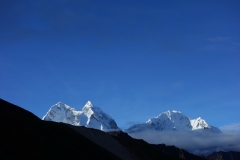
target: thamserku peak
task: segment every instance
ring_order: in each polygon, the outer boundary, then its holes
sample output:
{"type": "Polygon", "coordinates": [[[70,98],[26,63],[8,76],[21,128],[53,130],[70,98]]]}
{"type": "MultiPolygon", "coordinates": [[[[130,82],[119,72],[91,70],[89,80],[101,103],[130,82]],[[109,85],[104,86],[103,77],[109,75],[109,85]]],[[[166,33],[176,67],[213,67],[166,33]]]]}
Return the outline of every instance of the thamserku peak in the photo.
{"type": "Polygon", "coordinates": [[[77,126],[85,126],[85,127],[98,129],[104,131],[108,131],[119,130],[119,128],[113,118],[108,115],[104,112],[98,107],[94,106],[89,100],[82,109],[81,111],[77,111],[69,106],[61,102],[59,102],[51,107],[44,117],[41,119],[48,121],[62,122],[77,126]]]}
{"type": "Polygon", "coordinates": [[[83,108],[89,108],[93,107],[93,103],[92,105],[91,101],[88,101],[83,108]]]}

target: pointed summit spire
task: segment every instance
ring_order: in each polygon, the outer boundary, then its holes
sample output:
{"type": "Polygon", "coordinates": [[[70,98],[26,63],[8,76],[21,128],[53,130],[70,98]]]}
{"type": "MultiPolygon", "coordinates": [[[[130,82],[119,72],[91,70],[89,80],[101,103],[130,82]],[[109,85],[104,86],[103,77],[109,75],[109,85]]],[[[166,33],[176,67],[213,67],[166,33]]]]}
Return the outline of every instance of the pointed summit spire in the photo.
{"type": "Polygon", "coordinates": [[[91,106],[92,108],[93,104],[90,102],[92,101],[89,101],[85,104],[91,106]]]}
{"type": "Polygon", "coordinates": [[[92,108],[93,107],[93,103],[92,105],[91,101],[87,101],[87,102],[83,108],[83,109],[92,108]]]}
{"type": "Polygon", "coordinates": [[[60,101],[59,102],[54,105],[64,105],[64,103],[60,101]]]}
{"type": "Polygon", "coordinates": [[[59,102],[52,106],[52,107],[56,106],[61,107],[69,108],[71,107],[66,104],[60,101],[61,102],[59,102]]]}

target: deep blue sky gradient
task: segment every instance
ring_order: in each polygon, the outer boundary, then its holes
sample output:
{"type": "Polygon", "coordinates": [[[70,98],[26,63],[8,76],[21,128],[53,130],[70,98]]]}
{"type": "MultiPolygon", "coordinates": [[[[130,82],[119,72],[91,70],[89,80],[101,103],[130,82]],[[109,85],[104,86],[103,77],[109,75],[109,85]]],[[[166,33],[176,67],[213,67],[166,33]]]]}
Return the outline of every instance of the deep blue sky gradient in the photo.
{"type": "Polygon", "coordinates": [[[88,100],[112,116],[121,128],[126,128],[135,123],[142,122],[167,110],[178,110],[191,118],[196,118],[200,116],[210,124],[218,127],[240,122],[240,20],[240,1],[203,0],[187,1],[170,0],[166,1],[114,1],[56,0],[28,0],[16,1],[0,0],[0,97],[6,100],[21,106],[37,115],[41,118],[53,104],[61,101],[80,111],[88,100]]]}

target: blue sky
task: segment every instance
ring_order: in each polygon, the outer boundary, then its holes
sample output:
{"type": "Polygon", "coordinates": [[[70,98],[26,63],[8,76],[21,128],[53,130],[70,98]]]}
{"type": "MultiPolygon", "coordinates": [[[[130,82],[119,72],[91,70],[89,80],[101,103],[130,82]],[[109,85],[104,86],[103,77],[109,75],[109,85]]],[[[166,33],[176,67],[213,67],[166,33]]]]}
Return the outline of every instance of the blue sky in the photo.
{"type": "Polygon", "coordinates": [[[167,110],[178,110],[191,118],[203,117],[209,124],[219,127],[233,124],[240,123],[240,31],[240,1],[202,0],[190,1],[145,1],[141,0],[137,1],[92,1],[80,0],[70,1],[64,0],[60,1],[56,0],[49,1],[45,0],[28,0],[16,1],[1,0],[0,7],[0,97],[8,101],[23,107],[41,118],[53,104],[61,101],[80,111],[88,100],[112,116],[121,128],[126,128],[135,123],[143,122],[167,110]]]}

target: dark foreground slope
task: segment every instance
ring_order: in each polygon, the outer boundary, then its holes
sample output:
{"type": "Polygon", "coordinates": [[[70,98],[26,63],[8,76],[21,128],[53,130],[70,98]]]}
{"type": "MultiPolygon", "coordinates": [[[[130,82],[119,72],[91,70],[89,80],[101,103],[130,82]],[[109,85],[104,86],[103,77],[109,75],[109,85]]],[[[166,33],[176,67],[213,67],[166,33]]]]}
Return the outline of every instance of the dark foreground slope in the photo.
{"type": "Polygon", "coordinates": [[[124,160],[134,160],[139,158],[136,155],[132,154],[123,147],[118,141],[113,138],[108,134],[107,133],[100,130],[89,128],[88,128],[81,126],[76,126],[70,125],[68,126],[72,128],[76,131],[88,139],[92,141],[100,146],[105,149],[124,160]]]}
{"type": "MultiPolygon", "coordinates": [[[[77,159],[124,159],[128,160],[135,159],[149,159],[172,160],[178,160],[183,159],[190,160],[203,160],[204,158],[196,156],[174,146],[156,145],[149,144],[142,140],[133,139],[127,134],[121,131],[106,133],[98,130],[81,127],[71,126],[67,124],[53,122],[43,121],[30,112],[23,109],[17,106],[0,99],[0,159],[77,159]]],[[[217,152],[208,156],[207,159],[212,160],[240,160],[239,156],[240,152],[217,152]]]]}
{"type": "Polygon", "coordinates": [[[178,148],[174,146],[167,146],[164,144],[156,144],[158,145],[153,144],[154,147],[160,152],[176,156],[183,159],[188,160],[204,160],[205,158],[198,156],[195,155],[190,153],[183,149],[178,148]]]}
{"type": "Polygon", "coordinates": [[[215,152],[207,156],[207,159],[210,160],[240,160],[240,152],[235,152],[231,151],[229,152],[225,152],[219,151],[221,152],[215,152]]]}
{"type": "Polygon", "coordinates": [[[1,129],[0,134],[0,159],[71,159],[75,158],[82,159],[119,159],[119,158],[93,142],[83,136],[67,126],[66,124],[50,122],[43,121],[31,113],[17,106],[0,99],[0,125],[1,129]]]}

